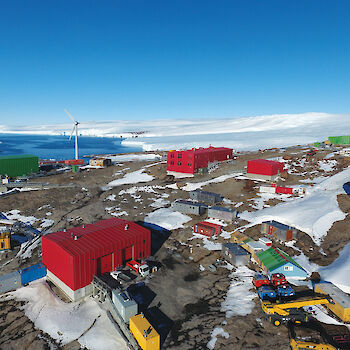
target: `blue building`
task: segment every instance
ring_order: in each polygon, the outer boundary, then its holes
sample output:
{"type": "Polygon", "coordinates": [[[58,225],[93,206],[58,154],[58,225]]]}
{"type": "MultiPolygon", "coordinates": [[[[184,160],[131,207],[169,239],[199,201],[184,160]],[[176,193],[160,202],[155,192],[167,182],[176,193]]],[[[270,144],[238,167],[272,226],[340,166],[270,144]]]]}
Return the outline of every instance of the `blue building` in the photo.
{"type": "Polygon", "coordinates": [[[287,254],[281,250],[275,247],[271,247],[264,251],[257,254],[260,264],[262,268],[266,273],[270,275],[274,273],[282,273],[287,277],[305,278],[309,275],[304,269],[287,254]]]}

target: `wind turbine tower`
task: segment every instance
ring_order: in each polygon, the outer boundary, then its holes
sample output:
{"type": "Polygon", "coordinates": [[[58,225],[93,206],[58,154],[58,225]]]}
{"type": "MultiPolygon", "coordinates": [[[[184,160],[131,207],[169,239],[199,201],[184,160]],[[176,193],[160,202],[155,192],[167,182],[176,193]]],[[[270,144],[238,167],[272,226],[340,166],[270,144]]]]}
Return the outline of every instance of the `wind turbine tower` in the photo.
{"type": "Polygon", "coordinates": [[[74,126],[71,133],[69,140],[70,141],[75,130],[75,159],[78,160],[78,126],[80,123],[75,120],[69,112],[65,109],[64,108],[65,113],[71,118],[74,123],[74,126]]]}

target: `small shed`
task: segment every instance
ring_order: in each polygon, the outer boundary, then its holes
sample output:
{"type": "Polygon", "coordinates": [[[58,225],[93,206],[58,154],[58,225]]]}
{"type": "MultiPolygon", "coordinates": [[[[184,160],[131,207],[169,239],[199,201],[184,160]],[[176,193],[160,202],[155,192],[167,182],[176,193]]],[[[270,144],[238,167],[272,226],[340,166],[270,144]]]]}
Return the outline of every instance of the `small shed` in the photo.
{"type": "Polygon", "coordinates": [[[203,221],[193,226],[193,232],[196,233],[211,237],[211,236],[216,235],[216,236],[220,234],[221,232],[222,226],[214,223],[203,221]]]}
{"type": "Polygon", "coordinates": [[[328,294],[333,300],[334,304],[330,304],[324,305],[344,322],[350,322],[350,295],[345,293],[335,285],[329,282],[322,282],[314,284],[314,288],[315,292],[324,294],[328,294]]]}
{"type": "Polygon", "coordinates": [[[296,229],[292,227],[278,222],[273,220],[261,223],[261,233],[277,239],[283,241],[288,241],[296,238],[297,233],[296,229]]]}
{"type": "Polygon", "coordinates": [[[190,198],[197,201],[206,203],[212,205],[219,203],[221,203],[224,197],[219,194],[211,192],[204,191],[197,189],[198,190],[190,191],[190,198]]]}
{"type": "Polygon", "coordinates": [[[222,245],[222,251],[221,251],[224,258],[232,264],[237,266],[246,265],[249,263],[250,259],[250,253],[243,248],[238,244],[232,243],[226,243],[222,245]]]}
{"type": "Polygon", "coordinates": [[[270,275],[274,273],[281,273],[285,275],[285,277],[303,278],[307,278],[307,272],[296,262],[287,254],[281,250],[275,247],[271,247],[257,254],[258,260],[259,258],[261,268],[268,274],[270,275]]]}
{"type": "Polygon", "coordinates": [[[248,238],[241,244],[243,248],[247,250],[251,255],[251,257],[258,261],[258,257],[257,254],[264,251],[265,250],[269,248],[264,244],[262,242],[251,240],[253,239],[248,238]]]}
{"type": "Polygon", "coordinates": [[[138,305],[135,300],[133,300],[130,296],[127,291],[123,291],[116,289],[115,288],[112,292],[112,300],[120,316],[121,316],[125,323],[129,323],[130,318],[138,314],[138,305]]]}
{"type": "Polygon", "coordinates": [[[236,219],[237,215],[237,211],[234,209],[230,209],[225,207],[213,206],[208,208],[208,217],[211,218],[222,220],[228,222],[232,222],[236,219]]]}
{"type": "Polygon", "coordinates": [[[176,201],[172,203],[172,209],[176,211],[178,211],[184,214],[200,215],[204,214],[207,210],[208,206],[202,203],[193,202],[193,201],[180,200],[176,200],[176,201]]]}
{"type": "Polygon", "coordinates": [[[284,163],[270,160],[262,159],[257,159],[255,160],[249,160],[247,163],[247,177],[260,179],[273,181],[282,173],[284,172],[284,163]]]}
{"type": "Polygon", "coordinates": [[[345,148],[339,151],[339,153],[340,155],[346,157],[350,157],[350,148],[345,148]]]}
{"type": "Polygon", "coordinates": [[[103,167],[111,166],[112,164],[112,163],[111,159],[107,158],[92,158],[91,160],[90,158],[89,164],[90,166],[103,167]]]}

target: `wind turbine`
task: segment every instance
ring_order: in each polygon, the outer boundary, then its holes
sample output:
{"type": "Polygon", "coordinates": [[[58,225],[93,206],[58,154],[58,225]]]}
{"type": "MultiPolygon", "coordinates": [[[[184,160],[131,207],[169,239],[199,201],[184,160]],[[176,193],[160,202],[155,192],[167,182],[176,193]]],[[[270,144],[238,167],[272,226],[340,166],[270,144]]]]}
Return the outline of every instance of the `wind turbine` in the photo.
{"type": "Polygon", "coordinates": [[[75,157],[76,161],[78,158],[78,126],[80,123],[75,120],[69,112],[65,109],[64,108],[65,113],[71,118],[74,123],[74,126],[71,133],[69,140],[70,141],[75,130],[75,157]]]}

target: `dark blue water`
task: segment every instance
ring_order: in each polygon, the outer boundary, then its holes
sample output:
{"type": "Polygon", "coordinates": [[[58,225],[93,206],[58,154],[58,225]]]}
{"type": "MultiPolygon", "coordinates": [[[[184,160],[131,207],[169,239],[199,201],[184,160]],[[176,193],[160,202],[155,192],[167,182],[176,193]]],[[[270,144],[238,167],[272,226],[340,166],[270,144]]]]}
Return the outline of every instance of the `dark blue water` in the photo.
{"type": "MultiPolygon", "coordinates": [[[[4,134],[0,134],[0,156],[9,155],[32,154],[37,156],[41,159],[55,159],[59,160],[66,159],[72,159],[75,157],[74,144],[74,139],[73,137],[70,142],[68,136],[33,135],[4,134]]],[[[143,149],[136,147],[126,147],[121,144],[122,139],[117,138],[89,137],[81,136],[78,139],[79,159],[93,154],[109,154],[120,153],[139,152],[143,149]]]]}

